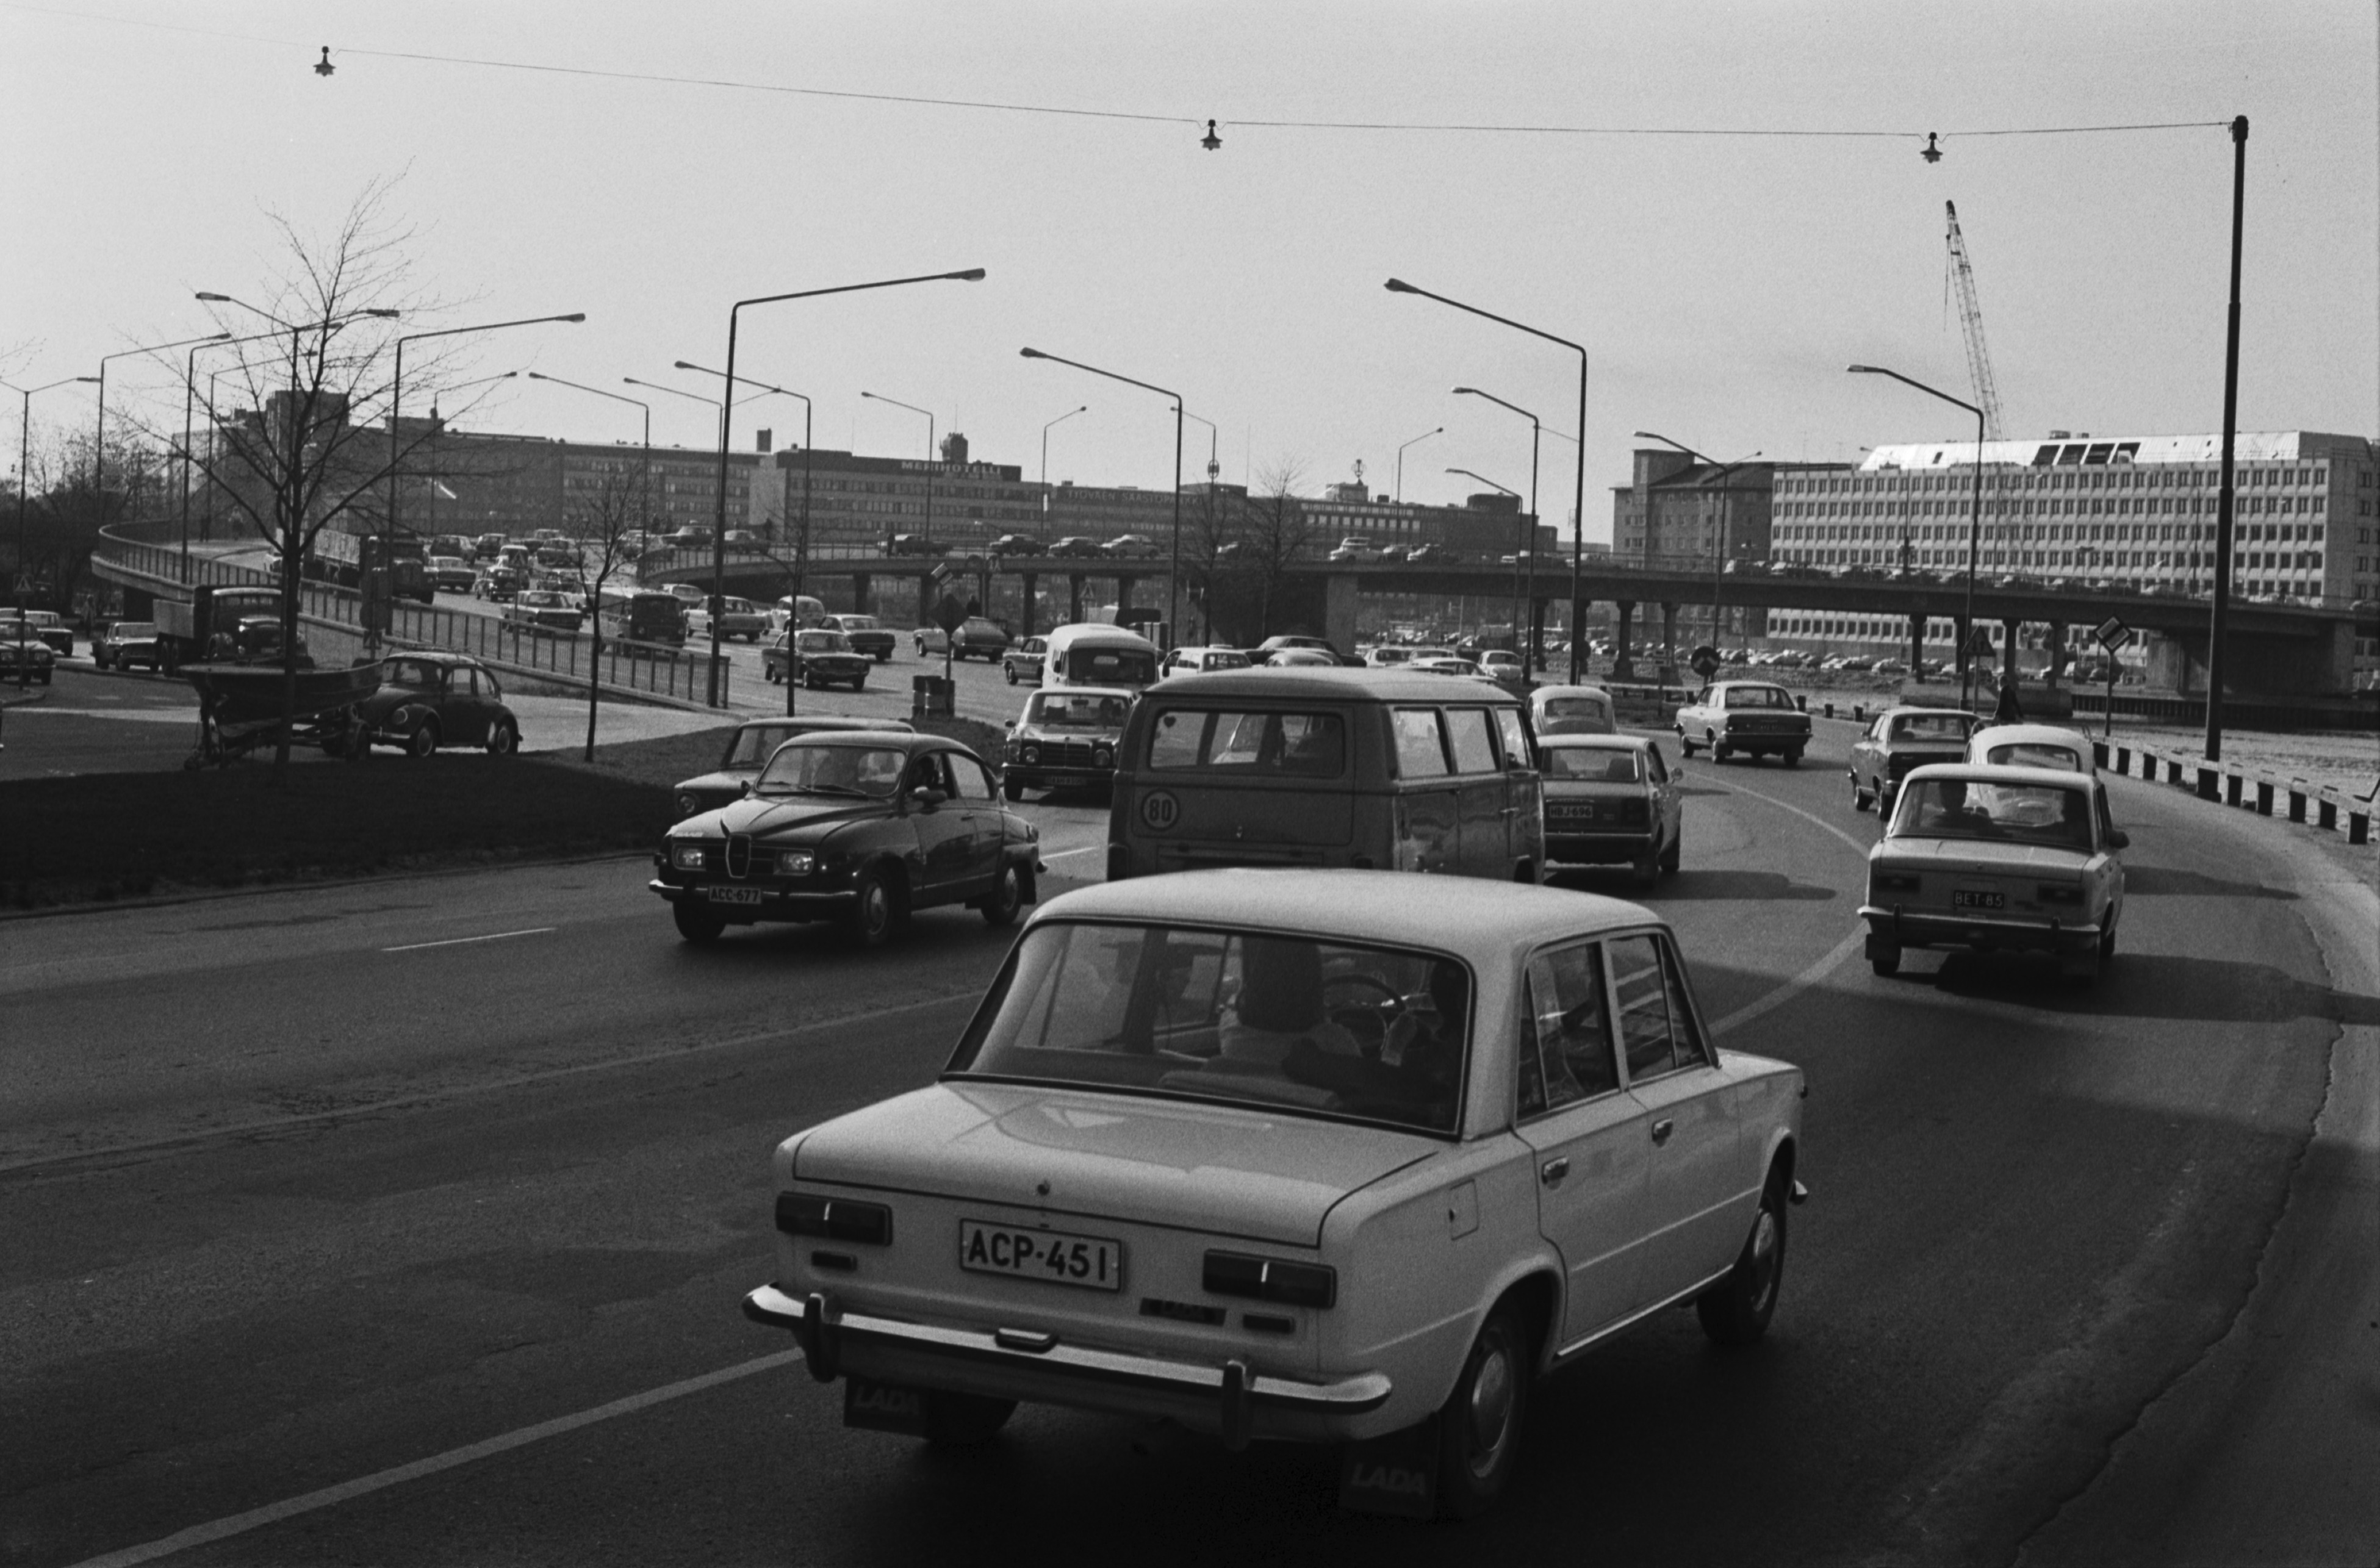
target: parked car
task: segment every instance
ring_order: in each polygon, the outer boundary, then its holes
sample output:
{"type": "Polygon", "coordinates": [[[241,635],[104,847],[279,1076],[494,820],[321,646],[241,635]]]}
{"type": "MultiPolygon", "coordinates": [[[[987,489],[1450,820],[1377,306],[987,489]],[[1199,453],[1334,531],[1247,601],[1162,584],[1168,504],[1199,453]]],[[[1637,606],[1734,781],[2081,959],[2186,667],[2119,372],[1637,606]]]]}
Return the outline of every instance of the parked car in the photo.
{"type": "Polygon", "coordinates": [[[92,637],[91,656],[95,666],[102,669],[128,669],[141,665],[154,672],[162,668],[157,625],[152,621],[118,621],[92,637]]]}
{"type": "Polygon", "coordinates": [[[1570,734],[1539,737],[1538,755],[1544,792],[1546,857],[1548,864],[1629,864],[1639,886],[1648,887],[1680,867],[1682,833],[1682,796],[1677,778],[1652,739],[1639,735],[1570,734]]]}
{"type": "Polygon", "coordinates": [[[719,637],[723,640],[740,639],[758,644],[769,630],[767,613],[749,600],[735,596],[722,596],[716,599],[705,593],[687,611],[687,631],[689,638],[708,640],[711,634],[712,608],[715,602],[719,637]]]}
{"type": "Polygon", "coordinates": [[[1165,555],[1165,550],[1148,536],[1135,533],[1123,533],[1107,541],[1099,547],[1102,554],[1111,558],[1138,559],[1159,559],[1165,555]]]}
{"type": "Polygon", "coordinates": [[[56,659],[55,651],[34,635],[24,622],[0,620],[0,682],[21,685],[30,680],[47,686],[52,684],[56,659]]]}
{"type": "Polygon", "coordinates": [[[2095,747],[2088,737],[2076,730],[2046,724],[2018,723],[1980,727],[1970,737],[1963,760],[1981,764],[2046,768],[2095,775],[2097,772],[2095,747]]]}
{"type": "Polygon", "coordinates": [[[477,537],[472,542],[470,553],[475,565],[492,561],[499,554],[508,541],[505,535],[500,532],[489,532],[477,537]]]}
{"type": "Polygon", "coordinates": [[[945,651],[946,646],[953,660],[963,660],[972,656],[985,659],[989,662],[997,662],[1010,642],[1007,632],[997,624],[982,617],[969,617],[953,635],[944,633],[940,626],[917,627],[914,635],[916,650],[919,656],[945,651]]]}
{"type": "Polygon", "coordinates": [[[1341,661],[1325,650],[1297,647],[1281,647],[1265,654],[1253,663],[1262,668],[1327,668],[1339,666],[1341,661]]]}
{"type": "Polygon", "coordinates": [[[802,735],[824,732],[910,732],[913,726],[906,721],[827,716],[805,716],[747,721],[731,731],[718,769],[679,783],[674,789],[674,800],[681,818],[689,818],[744,797],[745,789],[781,744],[802,735]]]}
{"type": "Polygon", "coordinates": [[[842,614],[824,616],[819,625],[842,632],[854,650],[872,658],[879,663],[889,662],[896,646],[896,634],[871,614],[842,614]]]}
{"type": "Polygon", "coordinates": [[[1028,698],[1020,717],[1008,724],[1002,783],[1007,800],[1016,801],[1025,788],[1068,790],[1110,787],[1123,731],[1135,694],[1131,688],[1071,686],[1038,688],[1028,698]]]}
{"type": "Polygon", "coordinates": [[[788,679],[788,670],[805,687],[814,689],[846,684],[854,693],[864,690],[873,661],[853,650],[842,633],[823,626],[779,635],[762,650],[763,677],[772,684],[788,679]]]}
{"type": "Polygon", "coordinates": [[[2115,953],[2126,882],[2119,854],[2130,841],[2112,822],[2106,788],[2095,775],[2049,769],[1937,764],[1918,769],[1904,779],[1886,835],[1869,851],[1867,900],[1858,913],[1868,922],[1865,953],[1877,975],[1896,973],[1908,948],[2050,954],[2069,978],[2094,982],[2115,953]]]}
{"type": "Polygon", "coordinates": [[[353,742],[359,756],[372,746],[399,747],[416,758],[428,758],[443,747],[481,747],[493,755],[507,756],[518,750],[520,733],[517,719],[503,699],[502,688],[493,673],[468,655],[445,652],[408,652],[384,662],[381,687],[357,708],[353,742]]]}
{"type": "Polygon", "coordinates": [[[1414,547],[1406,553],[1407,565],[1447,565],[1461,564],[1464,558],[1460,552],[1445,545],[1435,543],[1425,543],[1414,547]]]}
{"type": "Polygon", "coordinates": [[[1378,563],[1381,558],[1381,551],[1377,543],[1361,536],[1348,536],[1328,553],[1328,560],[1338,563],[1378,563]]]}
{"type": "Polygon", "coordinates": [[[946,553],[951,547],[947,541],[935,541],[921,535],[902,533],[889,536],[883,542],[883,553],[889,556],[933,556],[946,553]]]}
{"type": "Polygon", "coordinates": [[[434,591],[467,593],[470,591],[479,575],[470,564],[458,555],[433,555],[427,560],[425,575],[434,591]]]}
{"type": "Polygon", "coordinates": [[[1553,735],[1616,734],[1618,729],[1613,701],[1609,693],[1597,686],[1542,686],[1530,694],[1531,728],[1541,740],[1553,735]]]}
{"type": "Polygon", "coordinates": [[[1674,722],[1683,756],[1693,757],[1697,745],[1709,748],[1715,762],[1723,762],[1738,753],[1756,757],[1767,754],[1779,755],[1787,766],[1798,765],[1811,740],[1811,724],[1807,715],[1783,687],[1757,681],[1728,681],[1710,684],[1695,701],[1678,708],[1674,722]]]}
{"type": "Polygon", "coordinates": [[[1525,692],[1530,685],[1525,662],[1518,653],[1503,650],[1488,650],[1480,653],[1475,660],[1488,677],[1520,692],[1525,692]]]}
{"type": "Polygon", "coordinates": [[[1006,683],[1014,687],[1022,681],[1038,685],[1041,681],[1048,648],[1047,638],[1034,636],[1012,645],[1002,654],[1001,662],[1006,683]]]}
{"type": "Polygon", "coordinates": [[[577,631],[584,618],[579,608],[559,592],[546,590],[522,590],[504,607],[502,618],[505,623],[552,630],[577,631]]]}
{"type": "Polygon", "coordinates": [[[839,921],[862,946],[880,945],[913,912],[957,903],[979,909],[991,925],[1008,925],[1036,895],[1039,830],[1001,803],[991,772],[967,747],[940,736],[862,731],[805,735],[778,748],[756,777],[749,797],[676,823],[662,845],[650,890],[670,904],[677,930],[690,943],[714,942],[729,926],[768,921],[839,921]]]}
{"type": "Polygon", "coordinates": [[[1169,650],[1160,664],[1160,678],[1174,675],[1206,673],[1249,668],[1250,662],[1246,654],[1239,650],[1218,646],[1178,647],[1169,650]]]}
{"type": "Polygon", "coordinates": [[[992,541],[989,548],[991,554],[1005,556],[1038,556],[1045,553],[1045,547],[1040,541],[1029,535],[1008,533],[1000,536],[992,541]]]}
{"type": "Polygon", "coordinates": [[[754,529],[729,529],[723,536],[723,542],[732,549],[756,550],[764,546],[766,541],[754,529]]]}
{"type": "Polygon", "coordinates": [[[1886,813],[1901,779],[1915,768],[1929,763],[1964,760],[1970,737],[1978,723],[1974,715],[1962,710],[1894,706],[1880,713],[1851,748],[1849,772],[1853,810],[1865,810],[1872,805],[1886,813]]]}
{"type": "Polygon", "coordinates": [[[75,640],[72,626],[56,612],[18,608],[0,613],[0,617],[15,622],[26,633],[45,644],[59,657],[69,657],[74,653],[75,640]]]}
{"type": "Polygon", "coordinates": [[[711,528],[686,524],[668,535],[662,541],[671,548],[681,551],[711,548],[713,536],[711,528]]]}
{"type": "Polygon", "coordinates": [[[1099,541],[1084,536],[1066,536],[1056,541],[1050,547],[1049,553],[1054,557],[1068,558],[1097,557],[1103,553],[1099,541]]]}
{"type": "Polygon", "coordinates": [[[1737,1346],[1763,1337],[1779,1301],[1801,1139],[1799,1068],[1712,1046],[1675,934],[1643,907],[1573,892],[1451,881],[1418,900],[1386,872],[1295,870],[1252,878],[1220,870],[1089,887],[1038,909],[937,1082],[795,1135],[777,1149],[773,1281],[745,1297],[747,1318],[793,1331],[810,1378],[846,1380],[845,1421],[954,1444],[986,1440],[1022,1403],[1050,1403],[1174,1423],[1237,1448],[1257,1439],[1343,1444],[1342,1502],[1388,1512],[1472,1516],[1494,1503],[1516,1468],[1532,1386],[1624,1326],[1690,1301],[1713,1341],[1737,1346]]]}

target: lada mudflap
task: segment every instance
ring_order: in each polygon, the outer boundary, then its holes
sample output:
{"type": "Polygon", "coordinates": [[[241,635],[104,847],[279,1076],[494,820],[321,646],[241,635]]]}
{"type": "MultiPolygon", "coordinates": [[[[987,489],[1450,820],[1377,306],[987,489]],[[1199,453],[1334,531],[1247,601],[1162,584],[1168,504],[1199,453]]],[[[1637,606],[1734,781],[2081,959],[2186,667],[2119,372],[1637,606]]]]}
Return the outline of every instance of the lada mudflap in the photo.
{"type": "Polygon", "coordinates": [[[1318,1246],[1323,1217],[1338,1200],[1439,1148],[1435,1139],[1395,1130],[1270,1114],[1261,1110],[1133,1100],[1084,1091],[973,1083],[936,1085],[837,1120],[804,1137],[792,1173],[795,1188],[814,1181],[1027,1206],[1056,1230],[1072,1228],[1061,1216],[1084,1212],[1301,1248],[1318,1246]]]}

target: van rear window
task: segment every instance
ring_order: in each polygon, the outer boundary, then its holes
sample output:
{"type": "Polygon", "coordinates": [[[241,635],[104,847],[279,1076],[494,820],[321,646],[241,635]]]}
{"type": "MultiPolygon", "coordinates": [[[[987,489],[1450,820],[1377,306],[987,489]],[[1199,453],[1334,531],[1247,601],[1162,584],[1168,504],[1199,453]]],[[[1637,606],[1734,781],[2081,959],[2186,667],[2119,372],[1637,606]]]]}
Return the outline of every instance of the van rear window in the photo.
{"type": "Polygon", "coordinates": [[[1334,712],[1281,712],[1179,708],[1159,712],[1152,726],[1148,762],[1152,771],[1207,770],[1249,775],[1337,778],[1345,771],[1346,753],[1344,716],[1334,712]]]}

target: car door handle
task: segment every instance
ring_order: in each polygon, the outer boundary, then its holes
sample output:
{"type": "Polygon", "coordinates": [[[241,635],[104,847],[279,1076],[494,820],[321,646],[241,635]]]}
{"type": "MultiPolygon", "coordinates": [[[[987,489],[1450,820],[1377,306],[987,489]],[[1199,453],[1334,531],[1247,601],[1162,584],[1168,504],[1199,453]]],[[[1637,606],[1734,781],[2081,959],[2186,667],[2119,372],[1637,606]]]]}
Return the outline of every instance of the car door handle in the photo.
{"type": "Polygon", "coordinates": [[[1549,1185],[1557,1184],[1566,1176],[1570,1168],[1570,1162],[1567,1157],[1557,1157],[1545,1162],[1541,1167],[1541,1177],[1544,1183],[1549,1185]]]}
{"type": "Polygon", "coordinates": [[[1672,1120],[1665,1118],[1653,1124],[1650,1130],[1653,1142],[1658,1145],[1664,1144],[1671,1135],[1674,1124],[1672,1120]]]}

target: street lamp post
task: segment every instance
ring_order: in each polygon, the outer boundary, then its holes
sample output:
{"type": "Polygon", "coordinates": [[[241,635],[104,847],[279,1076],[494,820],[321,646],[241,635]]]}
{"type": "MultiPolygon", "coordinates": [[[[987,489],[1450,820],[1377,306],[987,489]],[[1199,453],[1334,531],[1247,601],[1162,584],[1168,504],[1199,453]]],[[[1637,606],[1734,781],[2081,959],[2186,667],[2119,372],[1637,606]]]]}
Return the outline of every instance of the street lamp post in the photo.
{"type": "MultiPolygon", "coordinates": [[[[1523,576],[1525,552],[1517,552],[1514,558],[1513,594],[1513,642],[1516,652],[1523,649],[1523,632],[1524,617],[1529,607],[1524,597],[1523,576]]],[[[1445,472],[1458,474],[1488,485],[1520,503],[1520,493],[1492,480],[1466,468],[1449,467],[1445,472]]],[[[1528,656],[1523,653],[1524,675],[1528,667],[1528,656]]],[[[1524,530],[1534,525],[1534,517],[1523,524],[1524,530]]]]}
{"type": "Polygon", "coordinates": [[[1048,461],[1049,432],[1056,424],[1087,411],[1087,404],[1062,414],[1043,425],[1041,435],[1040,486],[1041,490],[1043,533],[1045,540],[1048,535],[1051,499],[1047,476],[1048,461]]]}
{"type": "MultiPolygon", "coordinates": [[[[1714,561],[1711,640],[1715,647],[1721,638],[1723,572],[1728,557],[1731,509],[1730,490],[1722,486],[1718,493],[1719,507],[1714,561]]],[[[1708,456],[1660,433],[1642,430],[1633,432],[1636,438],[1658,441],[1715,468],[1709,480],[1718,480],[1763,456],[1759,451],[1726,464],[1718,464],[1708,456]]]]}
{"type": "MultiPolygon", "coordinates": [[[[30,405],[31,396],[62,385],[98,383],[99,377],[75,375],[29,389],[0,382],[0,385],[19,394],[21,401],[20,424],[20,456],[18,473],[17,546],[12,600],[19,609],[26,607],[25,595],[30,586],[26,565],[27,537],[27,508],[30,485],[30,405]]],[[[19,690],[26,687],[30,664],[20,656],[17,662],[19,690]]]]}
{"type": "MultiPolygon", "coordinates": [[[[1407,447],[1443,432],[1445,427],[1439,426],[1420,434],[1400,444],[1396,449],[1394,496],[1397,502],[1402,504],[1402,465],[1403,454],[1407,447]]],[[[1471,390],[1458,387],[1457,392],[1471,390]]]]}
{"type": "MultiPolygon", "coordinates": [[[[2240,349],[2241,266],[2244,212],[2244,175],[2249,120],[2243,115],[2234,118],[2230,128],[2234,147],[2233,195],[2222,438],[2216,523],[2215,577],[2210,608],[2204,755],[2209,763],[2220,761],[2223,735],[2224,671],[2228,601],[2232,575],[2235,506],[2235,458],[2240,349]]],[[[2202,781],[2211,782],[2211,774],[2202,772],[2202,781]]]]}
{"type": "MultiPolygon", "coordinates": [[[[934,281],[981,281],[986,274],[984,268],[972,269],[797,291],[738,300],[731,306],[724,373],[731,395],[735,378],[738,327],[741,310],[746,307],[934,281]]],[[[729,448],[733,402],[722,404],[718,459],[713,590],[714,600],[723,595],[724,547],[729,448]]],[[[719,706],[718,675],[721,642],[718,616],[712,616],[711,653],[708,697],[710,706],[719,706]]]]}
{"type": "Polygon", "coordinates": [[[1573,685],[1581,681],[1584,614],[1579,598],[1583,575],[1584,467],[1585,418],[1588,380],[1588,353],[1582,345],[1391,277],[1383,285],[1389,291],[1419,296],[1573,350],[1580,358],[1580,387],[1578,407],[1571,610],[1570,679],[1573,685]]]}
{"type": "MultiPolygon", "coordinates": [[[[780,395],[799,399],[805,404],[805,433],[803,441],[804,483],[801,520],[795,543],[792,593],[795,601],[795,613],[788,620],[785,684],[786,716],[795,716],[797,701],[795,664],[797,652],[798,603],[805,582],[811,516],[813,400],[807,395],[771,384],[757,383],[747,379],[742,384],[757,386],[760,393],[780,395]]],[[[677,360],[673,368],[725,378],[724,373],[685,360],[677,360]]],[[[733,397],[733,383],[725,390],[733,397]]]]}
{"type": "Polygon", "coordinates": [[[399,472],[401,466],[399,420],[406,346],[410,342],[459,334],[495,331],[535,324],[562,323],[583,323],[587,318],[584,311],[415,333],[397,337],[389,412],[390,456],[389,460],[389,490],[383,553],[395,541],[397,532],[400,498],[399,472]]]}
{"type": "MultiPolygon", "coordinates": [[[[1212,421],[1183,410],[1183,417],[1208,426],[1210,433],[1210,453],[1206,470],[1208,481],[1205,503],[1208,561],[1210,567],[1219,545],[1218,511],[1220,504],[1219,427],[1212,421]]],[[[1211,579],[1205,577],[1199,604],[1206,616],[1205,632],[1211,633],[1211,579]]],[[[1177,631],[1172,639],[1177,645],[1183,640],[1177,631]]],[[[1202,636],[1202,640],[1211,639],[1202,636]]]]}
{"type": "Polygon", "coordinates": [[[1169,641],[1178,641],[1178,623],[1181,530],[1181,471],[1184,437],[1184,405],[1180,394],[1136,379],[1050,354],[1027,346],[1019,351],[1024,358],[1048,360],[1158,394],[1173,400],[1176,415],[1172,513],[1167,620],[1166,624],[1169,641]]]}
{"type": "MultiPolygon", "coordinates": [[[[625,375],[622,383],[683,398],[701,402],[715,410],[726,407],[721,399],[625,375]]],[[[771,395],[764,392],[757,392],[751,395],[735,400],[735,407],[771,395]]],[[[648,490],[648,507],[650,501],[650,494],[648,490]]]]}
{"type": "Polygon", "coordinates": [[[229,341],[233,336],[228,331],[211,334],[122,351],[101,357],[99,373],[94,379],[98,386],[92,473],[93,500],[99,524],[104,525],[104,452],[103,444],[106,365],[114,359],[164,351],[172,348],[229,341]]]}
{"type": "Polygon", "coordinates": [[[1958,638],[1957,658],[1960,671],[1962,707],[1972,707],[1973,672],[1969,648],[1974,626],[1974,601],[1979,555],[1985,425],[1982,408],[1887,368],[1855,364],[1847,367],[1849,373],[1881,374],[1975,415],[1976,443],[1964,605],[1958,638]]]}
{"type": "Polygon", "coordinates": [[[930,410],[863,390],[859,395],[863,399],[875,400],[926,417],[929,423],[929,444],[926,456],[927,466],[923,533],[924,541],[930,547],[933,531],[933,508],[936,454],[935,450],[936,420],[930,410]]]}
{"type": "Polygon", "coordinates": [[[1528,419],[1532,426],[1531,482],[1528,507],[1527,602],[1531,614],[1529,650],[1524,662],[1524,674],[1540,666],[1534,609],[1535,529],[1538,520],[1537,486],[1541,422],[1535,414],[1494,395],[1469,386],[1459,386],[1452,389],[1453,394],[1475,395],[1528,419]]]}
{"type": "Polygon", "coordinates": [[[526,373],[528,379],[559,384],[596,395],[638,407],[642,414],[642,450],[639,477],[640,503],[640,529],[650,529],[650,403],[531,371],[526,373]]]}

